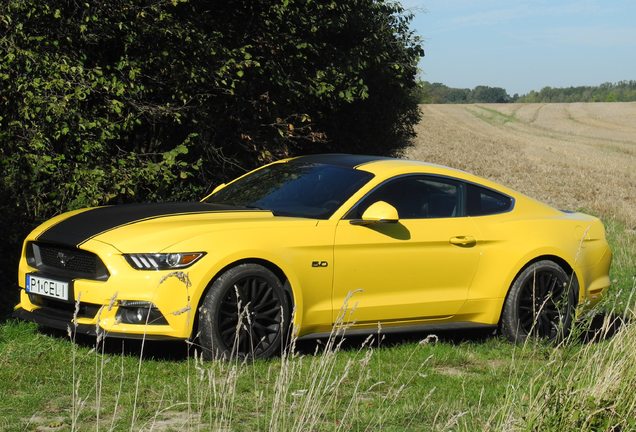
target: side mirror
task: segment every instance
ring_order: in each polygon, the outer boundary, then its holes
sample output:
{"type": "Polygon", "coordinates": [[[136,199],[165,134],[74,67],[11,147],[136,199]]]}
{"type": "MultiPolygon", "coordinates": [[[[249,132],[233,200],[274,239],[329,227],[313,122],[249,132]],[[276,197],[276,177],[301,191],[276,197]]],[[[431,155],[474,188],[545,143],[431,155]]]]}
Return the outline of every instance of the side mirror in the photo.
{"type": "Polygon", "coordinates": [[[369,225],[377,223],[397,223],[399,219],[398,213],[395,207],[383,201],[378,201],[367,208],[363,214],[361,219],[354,219],[349,222],[353,225],[369,225]]]}
{"type": "Polygon", "coordinates": [[[213,190],[211,194],[213,194],[224,188],[226,185],[226,183],[222,183],[222,184],[217,185],[213,190]]]}

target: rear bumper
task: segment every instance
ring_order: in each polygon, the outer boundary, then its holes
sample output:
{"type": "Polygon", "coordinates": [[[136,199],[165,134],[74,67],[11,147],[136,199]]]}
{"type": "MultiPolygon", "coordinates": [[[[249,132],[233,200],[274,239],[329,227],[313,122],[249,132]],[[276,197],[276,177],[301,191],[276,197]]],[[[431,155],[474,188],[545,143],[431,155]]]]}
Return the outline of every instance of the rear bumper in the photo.
{"type": "Polygon", "coordinates": [[[139,334],[112,332],[107,332],[95,325],[74,323],[72,319],[68,319],[64,314],[60,314],[47,308],[36,309],[29,311],[18,307],[13,313],[14,317],[22,320],[34,322],[40,326],[69,332],[69,334],[79,334],[96,337],[99,331],[105,337],[123,339],[145,340],[168,341],[175,341],[184,339],[163,335],[147,334],[139,334]]]}
{"type": "Polygon", "coordinates": [[[609,273],[612,260],[612,253],[606,241],[603,248],[598,247],[597,250],[602,250],[602,254],[597,252],[596,256],[600,256],[594,264],[583,269],[585,284],[585,292],[583,294],[588,305],[590,306],[598,303],[610,287],[611,283],[609,273]]]}

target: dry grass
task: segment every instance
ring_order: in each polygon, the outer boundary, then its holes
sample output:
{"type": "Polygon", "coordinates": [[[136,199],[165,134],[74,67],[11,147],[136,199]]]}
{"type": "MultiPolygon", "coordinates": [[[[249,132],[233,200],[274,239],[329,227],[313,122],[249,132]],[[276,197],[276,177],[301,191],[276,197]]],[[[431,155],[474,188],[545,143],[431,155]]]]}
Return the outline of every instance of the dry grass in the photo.
{"type": "Polygon", "coordinates": [[[561,208],[574,209],[588,209],[597,214],[617,218],[627,223],[629,228],[636,229],[636,103],[574,103],[570,104],[493,104],[459,105],[421,105],[423,119],[416,128],[417,136],[415,145],[406,151],[405,157],[438,163],[465,170],[507,185],[521,192],[561,208]]]}

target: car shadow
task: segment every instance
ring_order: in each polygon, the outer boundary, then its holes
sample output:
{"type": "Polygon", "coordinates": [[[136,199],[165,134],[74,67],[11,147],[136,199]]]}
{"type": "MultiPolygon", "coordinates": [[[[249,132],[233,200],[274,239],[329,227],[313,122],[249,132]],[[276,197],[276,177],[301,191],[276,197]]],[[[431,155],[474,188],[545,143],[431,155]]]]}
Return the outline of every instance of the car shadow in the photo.
{"type": "MultiPolygon", "coordinates": [[[[482,343],[494,338],[501,337],[496,328],[461,329],[428,331],[406,331],[395,333],[360,335],[344,335],[342,342],[338,340],[340,350],[344,351],[359,350],[363,345],[368,346],[389,348],[395,346],[414,343],[425,343],[436,342],[457,345],[465,343],[482,343]]],[[[572,335],[579,343],[588,344],[609,340],[617,334],[621,328],[631,322],[625,317],[617,314],[600,311],[578,322],[576,331],[572,335]]],[[[296,342],[296,350],[299,354],[308,355],[322,352],[329,341],[327,337],[311,339],[303,339],[296,342]]]]}
{"type": "MultiPolygon", "coordinates": [[[[495,336],[494,329],[467,329],[465,330],[445,330],[432,332],[420,331],[407,331],[396,333],[382,333],[372,332],[366,335],[359,334],[339,336],[333,341],[339,351],[354,351],[369,346],[387,348],[407,344],[426,341],[459,344],[467,342],[481,343],[495,336]]],[[[88,349],[92,349],[110,355],[121,355],[135,357],[142,355],[143,359],[166,361],[183,361],[194,355],[195,351],[200,354],[201,348],[194,343],[183,341],[164,341],[128,339],[123,339],[112,337],[106,337],[97,344],[96,337],[76,333],[74,341],[78,346],[88,349]]],[[[329,337],[317,337],[298,340],[294,343],[295,355],[314,355],[322,353],[329,342],[329,337]]],[[[46,328],[39,328],[38,331],[48,336],[69,341],[71,340],[67,332],[46,328]]]]}
{"type": "Polygon", "coordinates": [[[182,361],[193,355],[195,347],[185,341],[178,340],[172,341],[159,341],[149,340],[127,339],[106,336],[98,344],[95,336],[79,334],[74,335],[74,338],[70,337],[67,332],[55,329],[39,327],[38,331],[48,336],[69,341],[73,341],[79,346],[88,349],[94,349],[105,354],[112,355],[121,355],[135,357],[142,355],[144,359],[162,360],[171,361],[182,361]]]}
{"type": "Polygon", "coordinates": [[[612,313],[601,311],[599,311],[582,321],[579,326],[580,330],[579,340],[583,343],[596,343],[610,339],[616,335],[622,327],[630,323],[630,321],[627,317],[612,313]]]}
{"type": "MultiPolygon", "coordinates": [[[[356,334],[339,336],[331,343],[340,351],[355,351],[365,347],[379,347],[388,348],[407,344],[436,342],[457,345],[465,343],[483,343],[493,338],[499,337],[495,328],[480,328],[476,329],[421,331],[407,331],[392,333],[382,333],[356,334]]],[[[152,360],[181,362],[193,356],[195,352],[200,354],[201,348],[194,343],[183,341],[164,341],[125,339],[106,337],[97,345],[95,337],[77,334],[75,340],[76,345],[89,349],[94,349],[109,355],[122,355],[152,360]]],[[[612,338],[628,321],[625,317],[605,312],[598,312],[579,323],[576,336],[580,343],[597,343],[612,338]]],[[[297,340],[294,345],[295,355],[319,355],[330,342],[328,337],[318,337],[297,340]]],[[[70,339],[66,332],[52,329],[38,328],[41,333],[64,340],[70,339]]]]}
{"type": "Polygon", "coordinates": [[[410,232],[407,227],[398,222],[396,223],[381,223],[367,226],[368,228],[379,233],[390,237],[397,240],[409,240],[411,236],[410,232]]]}
{"type": "MultiPolygon", "coordinates": [[[[425,331],[419,330],[408,331],[408,330],[392,333],[381,333],[373,332],[365,335],[361,334],[339,336],[334,342],[340,351],[355,351],[363,347],[386,348],[408,344],[437,342],[457,345],[468,342],[481,343],[496,336],[495,328],[481,329],[445,330],[425,331]]],[[[297,341],[295,346],[297,354],[304,355],[312,355],[323,352],[325,347],[329,342],[329,338],[325,337],[301,339],[297,341]]]]}

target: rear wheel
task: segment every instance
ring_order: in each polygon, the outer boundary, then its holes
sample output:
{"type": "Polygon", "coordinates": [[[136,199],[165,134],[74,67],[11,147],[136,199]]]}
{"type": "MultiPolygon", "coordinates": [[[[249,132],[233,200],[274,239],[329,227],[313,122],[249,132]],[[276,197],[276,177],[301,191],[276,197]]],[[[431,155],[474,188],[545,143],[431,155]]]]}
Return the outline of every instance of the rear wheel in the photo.
{"type": "Polygon", "coordinates": [[[501,320],[501,332],[512,342],[522,342],[531,337],[559,341],[568,335],[573,322],[578,296],[578,285],[576,277],[568,275],[559,265],[552,261],[542,260],[531,264],[518,275],[510,289],[508,296],[504,304],[501,320]]]}
{"type": "Polygon", "coordinates": [[[199,341],[203,349],[204,358],[267,358],[279,350],[289,323],[290,309],[281,281],[269,269],[257,264],[241,264],[228,270],[215,280],[201,304],[199,311],[199,341]]]}

